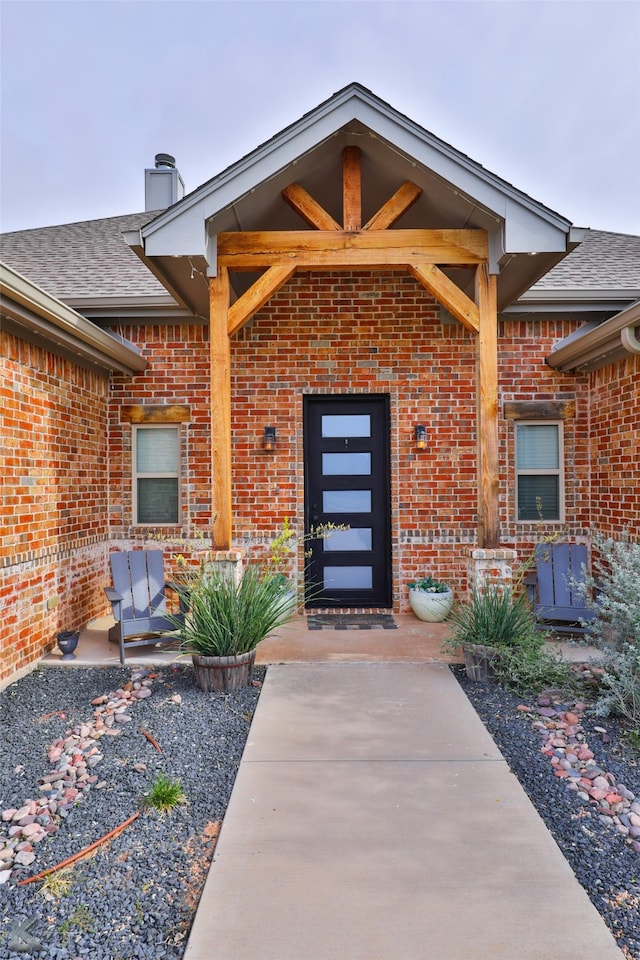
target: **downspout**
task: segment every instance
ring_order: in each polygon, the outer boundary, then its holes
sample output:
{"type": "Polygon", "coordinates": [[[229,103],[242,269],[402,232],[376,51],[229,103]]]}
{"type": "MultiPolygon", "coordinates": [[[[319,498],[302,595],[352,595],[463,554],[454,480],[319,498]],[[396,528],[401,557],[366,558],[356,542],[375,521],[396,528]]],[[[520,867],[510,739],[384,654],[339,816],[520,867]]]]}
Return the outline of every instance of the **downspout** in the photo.
{"type": "Polygon", "coordinates": [[[622,344],[627,352],[636,354],[640,353],[640,341],[636,334],[636,326],[627,326],[621,332],[621,338],[622,344]]]}

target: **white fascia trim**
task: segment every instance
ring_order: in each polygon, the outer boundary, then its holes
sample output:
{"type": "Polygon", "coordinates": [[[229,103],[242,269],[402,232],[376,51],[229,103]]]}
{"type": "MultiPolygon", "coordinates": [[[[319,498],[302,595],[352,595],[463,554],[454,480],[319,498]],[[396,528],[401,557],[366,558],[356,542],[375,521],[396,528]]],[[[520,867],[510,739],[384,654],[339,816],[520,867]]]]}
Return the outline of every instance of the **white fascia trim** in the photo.
{"type": "Polygon", "coordinates": [[[350,87],[297,122],[196,190],[140,229],[146,256],[185,256],[204,255],[207,250],[206,221],[234,203],[345,127],[351,120],[359,121],[376,135],[433,172],[487,211],[499,224],[517,209],[519,225],[514,235],[514,249],[505,252],[541,252],[547,250],[566,252],[571,226],[569,221],[535,201],[360,88],[350,87]],[[524,239],[529,231],[535,235],[536,245],[529,250],[524,239]]]}

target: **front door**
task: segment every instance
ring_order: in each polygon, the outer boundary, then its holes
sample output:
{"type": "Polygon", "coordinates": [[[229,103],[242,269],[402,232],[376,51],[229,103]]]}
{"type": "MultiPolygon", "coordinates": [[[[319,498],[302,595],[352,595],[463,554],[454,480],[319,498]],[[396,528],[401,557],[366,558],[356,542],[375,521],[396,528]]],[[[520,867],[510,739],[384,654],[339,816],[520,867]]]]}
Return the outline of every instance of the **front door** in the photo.
{"type": "Polygon", "coordinates": [[[304,398],[305,514],[306,533],[320,524],[348,525],[348,530],[334,532],[325,539],[311,540],[307,545],[305,580],[307,585],[307,606],[370,607],[391,607],[390,498],[389,465],[389,397],[382,395],[352,396],[309,396],[304,398]]]}

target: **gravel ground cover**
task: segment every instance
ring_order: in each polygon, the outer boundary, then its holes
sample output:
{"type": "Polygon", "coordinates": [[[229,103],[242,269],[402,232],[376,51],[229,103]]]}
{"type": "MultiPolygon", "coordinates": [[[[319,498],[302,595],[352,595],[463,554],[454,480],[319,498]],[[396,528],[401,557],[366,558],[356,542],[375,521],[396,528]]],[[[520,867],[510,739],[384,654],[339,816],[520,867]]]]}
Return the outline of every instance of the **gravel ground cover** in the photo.
{"type": "MultiPolygon", "coordinates": [[[[13,873],[0,888],[0,958],[18,958],[28,955],[11,947],[26,945],[33,936],[31,955],[61,960],[129,960],[133,958],[181,958],[227,804],[259,694],[259,686],[251,686],[231,695],[204,694],[195,687],[192,666],[172,666],[152,672],[149,695],[126,708],[131,721],[117,724],[121,732],[97,740],[102,757],[90,772],[98,778],[64,817],[58,817],[59,830],[33,846],[35,861],[13,873]],[[16,880],[35,874],[66,859],[106,834],[142,808],[143,812],[128,828],[64,873],[52,875],[49,880],[20,886],[16,880]],[[144,795],[159,772],[181,781],[187,802],[164,814],[143,807],[144,795]],[[58,889],[51,881],[62,876],[65,886],[58,889]],[[149,733],[160,747],[161,753],[141,731],[149,733]]],[[[92,700],[121,688],[137,673],[130,668],[40,668],[0,692],[0,813],[40,797],[40,779],[52,769],[48,748],[93,716],[92,700]]],[[[11,821],[0,822],[0,840],[7,837],[11,821]]],[[[258,682],[265,672],[257,669],[253,676],[258,682]]]]}
{"type": "MultiPolygon", "coordinates": [[[[617,832],[612,822],[598,814],[596,804],[581,799],[576,790],[567,788],[567,780],[556,777],[550,758],[542,752],[541,730],[534,725],[542,719],[535,711],[537,698],[513,694],[495,683],[468,681],[463,667],[453,667],[456,677],[514,773],[530,798],[583,887],[615,937],[624,956],[632,960],[640,960],[640,855],[630,844],[629,837],[617,832]],[[520,708],[531,707],[530,713],[520,708]]],[[[590,717],[587,700],[587,710],[580,718],[581,734],[592,752],[598,768],[613,775],[617,784],[623,784],[640,800],[640,755],[625,736],[625,727],[616,719],[590,717]]],[[[522,866],[526,870],[526,852],[523,851],[522,866]]],[[[573,703],[558,703],[570,709],[573,703]]]]}
{"type": "MultiPolygon", "coordinates": [[[[203,694],[195,686],[191,667],[174,665],[156,670],[147,681],[152,694],[126,708],[132,720],[119,724],[120,734],[99,739],[101,759],[92,772],[99,778],[59,822],[59,830],[34,846],[35,859],[0,886],[0,959],[17,960],[26,954],[9,948],[19,935],[31,936],[43,949],[30,955],[62,960],[128,960],[132,957],[182,959],[192,919],[208,869],[221,820],[224,815],[259,694],[259,686],[248,687],[230,696],[203,694]],[[143,799],[159,771],[181,782],[188,802],[165,814],[143,808],[143,799]],[[21,887],[16,882],[63,861],[143,809],[139,817],[125,830],[67,871],[21,887]],[[159,753],[142,731],[150,734],[163,752],[159,753]],[[62,876],[63,884],[54,885],[53,878],[62,876]]],[[[575,873],[629,960],[640,960],[640,856],[626,838],[601,821],[593,805],[580,800],[553,771],[549,758],[541,752],[540,730],[534,726],[535,714],[518,709],[536,701],[510,693],[494,683],[468,682],[461,668],[453,668],[455,675],[559,845],[575,873]]],[[[38,797],[42,778],[50,769],[49,746],[85,724],[95,709],[91,701],[126,685],[137,672],[129,668],[75,668],[38,669],[0,692],[0,813],[38,797]]],[[[623,728],[615,722],[592,719],[586,713],[580,721],[599,766],[640,796],[639,755],[622,736],[623,728]],[[605,726],[606,736],[594,730],[605,726]]],[[[11,821],[0,822],[0,842],[7,836],[11,821]]],[[[257,669],[253,674],[259,685],[265,671],[257,669]]]]}

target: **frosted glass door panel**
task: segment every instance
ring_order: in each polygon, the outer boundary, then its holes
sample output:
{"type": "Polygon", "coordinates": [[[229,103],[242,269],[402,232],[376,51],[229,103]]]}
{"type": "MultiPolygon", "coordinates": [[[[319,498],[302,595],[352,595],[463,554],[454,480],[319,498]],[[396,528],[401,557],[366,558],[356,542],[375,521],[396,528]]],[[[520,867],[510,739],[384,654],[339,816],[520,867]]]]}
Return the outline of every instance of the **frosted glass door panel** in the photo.
{"type": "Polygon", "coordinates": [[[367,437],[371,437],[371,417],[368,415],[324,415],[321,417],[322,427],[322,437],[327,438],[344,437],[344,438],[367,437]]]}
{"type": "Polygon", "coordinates": [[[371,454],[367,452],[362,453],[322,453],[322,472],[324,476],[332,475],[360,476],[364,475],[367,476],[371,475],[371,454]]]}
{"type": "Polygon", "coordinates": [[[346,531],[332,531],[322,542],[324,552],[347,551],[368,551],[372,549],[372,528],[357,528],[351,527],[346,531]]]}
{"type": "Polygon", "coordinates": [[[370,566],[324,566],[324,589],[371,589],[373,584],[373,568],[370,566]]]}
{"type": "Polygon", "coordinates": [[[322,508],[324,513],[370,513],[372,508],[371,490],[326,490],[322,494],[322,508]]]}

